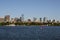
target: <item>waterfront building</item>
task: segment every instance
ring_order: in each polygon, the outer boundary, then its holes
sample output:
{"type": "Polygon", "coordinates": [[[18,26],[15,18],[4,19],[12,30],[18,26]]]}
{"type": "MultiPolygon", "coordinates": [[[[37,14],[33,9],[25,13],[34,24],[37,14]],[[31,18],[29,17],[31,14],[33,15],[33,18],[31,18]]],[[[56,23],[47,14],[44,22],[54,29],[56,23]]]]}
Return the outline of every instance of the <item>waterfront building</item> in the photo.
{"type": "Polygon", "coordinates": [[[57,19],[56,23],[60,23],[57,19]]]}
{"type": "Polygon", "coordinates": [[[42,18],[39,18],[40,22],[41,24],[42,22],[42,18]]]}
{"type": "Polygon", "coordinates": [[[21,22],[19,18],[17,21],[17,22],[21,22]]]}
{"type": "Polygon", "coordinates": [[[28,19],[28,22],[31,22],[31,19],[28,19]]]}
{"type": "Polygon", "coordinates": [[[44,24],[45,23],[47,22],[47,18],[45,16],[43,19],[44,24]]]}
{"type": "Polygon", "coordinates": [[[24,21],[24,14],[22,14],[20,18],[23,23],[24,21]]]}
{"type": "Polygon", "coordinates": [[[11,18],[11,23],[16,23],[16,22],[15,18],[11,18]]]}
{"type": "Polygon", "coordinates": [[[4,19],[6,23],[7,22],[10,22],[10,15],[6,15],[4,19]]]}
{"type": "Polygon", "coordinates": [[[55,23],[55,19],[54,20],[53,18],[52,23],[55,23]]]}
{"type": "Polygon", "coordinates": [[[33,22],[36,22],[37,18],[33,17],[33,22]]]}
{"type": "Polygon", "coordinates": [[[22,22],[23,21],[21,16],[20,18],[20,22],[22,22]]]}
{"type": "Polygon", "coordinates": [[[47,20],[48,23],[51,23],[51,20],[47,20]]]}
{"type": "Polygon", "coordinates": [[[16,18],[14,19],[18,22],[23,22],[23,21],[22,17],[18,18],[16,18]]]}
{"type": "Polygon", "coordinates": [[[4,22],[4,18],[0,18],[0,23],[4,22]]]}
{"type": "Polygon", "coordinates": [[[16,16],[14,19],[15,22],[18,22],[18,18],[16,16]]]}
{"type": "Polygon", "coordinates": [[[21,22],[20,18],[15,18],[16,22],[21,22]]]}

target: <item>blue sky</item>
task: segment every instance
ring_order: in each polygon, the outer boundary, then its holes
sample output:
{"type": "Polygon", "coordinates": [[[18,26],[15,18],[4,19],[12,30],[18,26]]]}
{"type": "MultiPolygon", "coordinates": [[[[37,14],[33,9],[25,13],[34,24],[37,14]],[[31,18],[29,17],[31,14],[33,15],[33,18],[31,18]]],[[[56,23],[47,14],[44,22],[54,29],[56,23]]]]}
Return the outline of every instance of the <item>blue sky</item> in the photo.
{"type": "Polygon", "coordinates": [[[41,18],[46,17],[48,17],[48,19],[55,19],[59,20],[60,18],[60,0],[0,0],[0,17],[2,17],[6,15],[10,15],[12,17],[20,17],[22,13],[23,15],[24,13],[24,17],[27,18],[31,18],[35,17],[38,18],[43,17],[41,18]]]}

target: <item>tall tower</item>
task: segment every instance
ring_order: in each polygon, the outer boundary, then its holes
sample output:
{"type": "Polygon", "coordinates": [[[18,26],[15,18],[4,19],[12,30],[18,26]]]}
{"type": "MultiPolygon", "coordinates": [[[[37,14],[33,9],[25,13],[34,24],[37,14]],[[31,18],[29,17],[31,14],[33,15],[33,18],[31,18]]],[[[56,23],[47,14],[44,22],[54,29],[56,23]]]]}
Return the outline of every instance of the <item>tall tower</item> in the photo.
{"type": "Polygon", "coordinates": [[[39,19],[41,24],[42,21],[42,18],[39,19]]]}
{"type": "Polygon", "coordinates": [[[24,22],[24,14],[22,14],[21,17],[22,22],[24,22]]]}
{"type": "Polygon", "coordinates": [[[45,23],[47,22],[47,18],[45,16],[43,19],[44,24],[45,23]]]}
{"type": "Polygon", "coordinates": [[[33,17],[33,22],[36,22],[37,18],[33,17]]]}

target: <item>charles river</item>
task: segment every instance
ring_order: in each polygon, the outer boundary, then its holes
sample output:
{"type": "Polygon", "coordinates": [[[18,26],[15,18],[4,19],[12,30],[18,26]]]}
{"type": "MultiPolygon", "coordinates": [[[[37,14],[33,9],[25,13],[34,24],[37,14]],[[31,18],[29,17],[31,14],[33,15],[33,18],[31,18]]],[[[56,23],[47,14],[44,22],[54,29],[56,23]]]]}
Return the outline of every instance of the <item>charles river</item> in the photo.
{"type": "Polygon", "coordinates": [[[0,40],[60,40],[60,26],[0,26],[0,40]]]}

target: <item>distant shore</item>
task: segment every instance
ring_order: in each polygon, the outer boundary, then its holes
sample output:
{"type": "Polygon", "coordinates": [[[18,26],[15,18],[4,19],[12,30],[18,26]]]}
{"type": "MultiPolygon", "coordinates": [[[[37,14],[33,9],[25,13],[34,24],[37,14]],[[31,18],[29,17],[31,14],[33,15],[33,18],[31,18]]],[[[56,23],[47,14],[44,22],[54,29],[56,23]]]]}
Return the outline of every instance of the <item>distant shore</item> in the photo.
{"type": "Polygon", "coordinates": [[[33,26],[31,25],[38,26],[60,26],[60,23],[45,23],[33,22],[25,22],[24,23],[22,22],[11,23],[9,22],[3,23],[5,22],[1,23],[0,22],[0,26],[5,26],[3,25],[8,26],[21,26],[19,25],[28,26],[33,26]]]}

